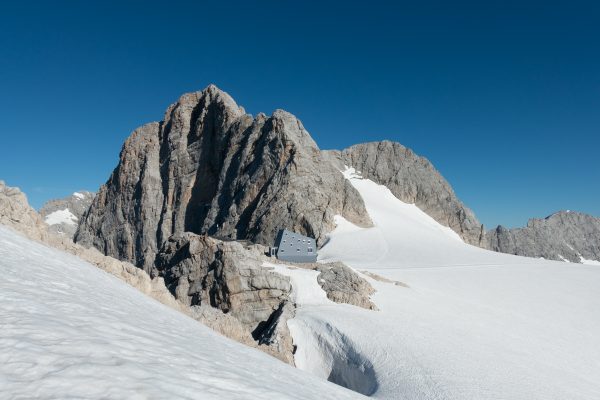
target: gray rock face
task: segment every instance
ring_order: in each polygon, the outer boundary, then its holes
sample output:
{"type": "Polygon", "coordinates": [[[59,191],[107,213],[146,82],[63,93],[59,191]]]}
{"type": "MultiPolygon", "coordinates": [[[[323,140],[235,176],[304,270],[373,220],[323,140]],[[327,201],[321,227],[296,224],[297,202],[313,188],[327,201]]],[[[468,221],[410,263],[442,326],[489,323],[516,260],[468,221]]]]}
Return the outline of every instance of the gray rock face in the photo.
{"type": "Polygon", "coordinates": [[[95,195],[94,193],[86,191],[78,191],[67,197],[60,199],[51,200],[43,205],[39,212],[45,223],[49,225],[49,231],[57,234],[64,235],[69,238],[73,239],[80,220],[85,213],[89,208],[95,195]]]}
{"type": "Polygon", "coordinates": [[[492,250],[500,252],[530,257],[542,258],[560,261],[580,262],[584,259],[600,261],[600,218],[576,212],[562,211],[541,219],[530,219],[524,228],[509,229],[499,226],[487,233],[487,247],[492,250]]]}
{"type": "Polygon", "coordinates": [[[317,278],[319,284],[326,293],[328,298],[333,301],[339,303],[345,303],[372,310],[377,310],[377,307],[370,301],[370,297],[375,291],[373,287],[364,279],[347,266],[340,262],[335,262],[326,264],[319,264],[315,269],[320,272],[317,278]]]}
{"type": "Polygon", "coordinates": [[[476,218],[473,212],[461,203],[448,183],[426,158],[418,156],[411,150],[398,143],[386,141],[354,145],[342,151],[328,151],[324,153],[341,169],[346,165],[360,171],[363,177],[370,179],[379,184],[387,186],[394,195],[403,202],[416,204],[419,208],[440,223],[451,228],[461,236],[466,243],[480,246],[485,243],[483,226],[476,218]]]}
{"type": "Polygon", "coordinates": [[[93,246],[110,255],[133,262],[150,270],[156,253],[171,235],[186,232],[207,233],[213,236],[246,239],[268,245],[272,244],[279,228],[285,227],[323,242],[326,233],[334,227],[333,216],[339,214],[358,225],[367,226],[371,224],[360,195],[326,159],[299,120],[285,111],[276,110],[270,118],[261,113],[254,118],[246,113],[225,93],[211,85],[203,91],[184,95],[168,108],[163,122],[149,124],[137,129],[127,140],[121,152],[119,164],[106,184],[101,187],[89,211],[80,224],[75,240],[89,246],[93,246]]]}
{"type": "MultiPolygon", "coordinates": [[[[291,363],[292,346],[291,337],[284,321],[293,316],[293,307],[289,301],[291,286],[289,278],[262,267],[262,260],[251,251],[245,249],[238,241],[222,241],[203,235],[189,233],[173,236],[165,243],[156,259],[156,273],[163,277],[168,288],[179,301],[190,306],[210,306],[236,319],[258,344],[267,346],[282,359],[291,363]]],[[[225,324],[225,328],[235,326],[232,322],[220,318],[218,324],[225,324]]],[[[199,315],[209,322],[213,319],[206,311],[199,315]]]]}

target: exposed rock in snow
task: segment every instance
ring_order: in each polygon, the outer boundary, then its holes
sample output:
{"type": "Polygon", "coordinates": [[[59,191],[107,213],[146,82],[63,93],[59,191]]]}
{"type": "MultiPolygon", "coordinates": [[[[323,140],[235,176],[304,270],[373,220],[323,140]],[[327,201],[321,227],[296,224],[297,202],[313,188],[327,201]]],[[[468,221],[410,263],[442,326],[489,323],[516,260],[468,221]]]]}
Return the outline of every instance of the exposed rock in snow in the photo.
{"type": "MultiPolygon", "coordinates": [[[[289,303],[290,284],[289,279],[275,272],[261,267],[263,261],[252,252],[245,249],[239,242],[233,241],[226,242],[188,232],[181,235],[171,237],[163,247],[156,260],[157,273],[164,277],[168,288],[178,300],[188,305],[209,305],[238,320],[240,324],[258,343],[269,347],[268,351],[287,362],[292,363],[292,343],[285,321],[293,315],[293,308],[289,303]]],[[[217,321],[215,313],[209,314],[203,313],[203,322],[215,320],[212,324],[218,331],[227,332],[218,325],[233,326],[229,320],[217,321]]],[[[235,328],[231,338],[248,337],[235,328]]]]}
{"type": "Polygon", "coordinates": [[[231,314],[225,313],[219,309],[208,305],[190,306],[191,313],[190,316],[194,319],[225,336],[238,342],[251,347],[257,347],[257,344],[247,327],[231,314]]]}
{"type": "Polygon", "coordinates": [[[389,279],[375,273],[368,271],[360,271],[360,272],[369,277],[377,281],[382,282],[393,284],[397,286],[400,286],[408,288],[411,287],[406,284],[402,282],[389,279]]]}
{"type": "Polygon", "coordinates": [[[49,227],[49,232],[61,234],[73,240],[79,221],[89,208],[93,200],[95,194],[87,191],[76,192],[69,196],[62,199],[51,200],[43,205],[39,212],[44,221],[49,227]]]}
{"type": "Polygon", "coordinates": [[[377,307],[370,301],[370,297],[375,291],[368,282],[347,266],[340,262],[334,262],[320,265],[316,268],[320,273],[317,279],[318,283],[327,294],[328,298],[337,303],[345,303],[372,310],[377,310],[377,307]]]}
{"type": "Polygon", "coordinates": [[[589,215],[567,210],[555,213],[543,219],[531,219],[525,228],[508,229],[501,226],[487,233],[488,246],[491,250],[506,253],[538,258],[542,257],[546,259],[567,261],[575,263],[581,263],[585,260],[595,261],[600,264],[600,219],[589,215]]]}
{"type": "MultiPolygon", "coordinates": [[[[266,268],[276,268],[277,272],[282,273],[289,276],[289,271],[297,270],[310,271],[314,271],[315,276],[307,275],[302,275],[305,280],[317,282],[321,289],[306,296],[313,296],[320,297],[317,293],[324,293],[328,299],[334,302],[348,304],[372,310],[377,310],[377,307],[371,302],[370,298],[375,291],[368,281],[363,278],[355,271],[340,262],[324,263],[298,263],[286,262],[269,258],[262,258],[267,261],[265,264],[266,268]]],[[[306,303],[306,298],[299,301],[306,303]]]]}

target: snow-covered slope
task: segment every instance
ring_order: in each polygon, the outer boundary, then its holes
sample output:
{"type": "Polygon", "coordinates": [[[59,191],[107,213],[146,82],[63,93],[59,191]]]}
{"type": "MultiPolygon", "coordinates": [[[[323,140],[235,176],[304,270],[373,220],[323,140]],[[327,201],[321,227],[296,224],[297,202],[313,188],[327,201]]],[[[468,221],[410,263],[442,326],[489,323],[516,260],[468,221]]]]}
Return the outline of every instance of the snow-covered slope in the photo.
{"type": "Polygon", "coordinates": [[[197,322],[149,298],[115,278],[73,256],[25,239],[6,227],[0,226],[0,399],[23,398],[134,399],[350,399],[362,396],[293,368],[266,355],[220,336],[197,322]]]}
{"type": "Polygon", "coordinates": [[[55,211],[49,214],[44,218],[44,222],[49,225],[57,225],[61,224],[72,225],[77,225],[78,219],[68,208],[67,209],[55,211]]]}
{"type": "Polygon", "coordinates": [[[317,375],[341,382],[353,377],[355,389],[379,399],[600,399],[600,268],[520,257],[486,251],[463,243],[454,232],[440,225],[416,207],[399,201],[387,189],[348,170],[345,174],[362,195],[375,227],[362,230],[338,218],[338,226],[319,255],[322,261],[339,260],[379,280],[368,278],[377,291],[373,299],[381,311],[370,311],[329,302],[320,295],[318,301],[306,301],[306,294],[319,290],[315,279],[306,279],[312,271],[288,270],[293,279],[295,290],[301,292],[297,316],[288,323],[297,346],[296,365],[317,375]]]}

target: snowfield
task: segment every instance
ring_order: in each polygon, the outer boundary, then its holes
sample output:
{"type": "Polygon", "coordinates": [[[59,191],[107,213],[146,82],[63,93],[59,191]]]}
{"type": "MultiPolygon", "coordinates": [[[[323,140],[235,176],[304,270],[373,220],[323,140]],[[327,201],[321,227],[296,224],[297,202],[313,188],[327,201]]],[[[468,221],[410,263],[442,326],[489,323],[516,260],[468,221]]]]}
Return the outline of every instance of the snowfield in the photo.
{"type": "Polygon", "coordinates": [[[344,174],[361,194],[375,227],[362,229],[338,217],[338,227],[319,254],[320,261],[340,260],[357,270],[378,290],[372,299],[381,311],[370,311],[347,305],[339,305],[315,295],[320,301],[306,301],[309,294],[319,290],[316,280],[306,280],[310,271],[287,269],[301,305],[295,318],[288,323],[298,349],[295,355],[297,367],[345,385],[350,381],[354,389],[377,398],[394,399],[529,399],[600,399],[600,268],[596,266],[547,261],[492,252],[465,244],[453,231],[439,224],[415,206],[401,202],[385,187],[361,177],[350,168],[344,174]]]}
{"type": "Polygon", "coordinates": [[[149,298],[114,277],[75,257],[23,238],[8,228],[0,226],[0,399],[62,399],[66,398],[89,399],[354,399],[362,396],[287,365],[265,354],[224,338],[195,321],[149,298]]]}
{"type": "Polygon", "coordinates": [[[44,222],[48,225],[66,224],[69,225],[77,225],[78,218],[67,208],[63,210],[58,210],[51,213],[46,216],[44,222]]]}

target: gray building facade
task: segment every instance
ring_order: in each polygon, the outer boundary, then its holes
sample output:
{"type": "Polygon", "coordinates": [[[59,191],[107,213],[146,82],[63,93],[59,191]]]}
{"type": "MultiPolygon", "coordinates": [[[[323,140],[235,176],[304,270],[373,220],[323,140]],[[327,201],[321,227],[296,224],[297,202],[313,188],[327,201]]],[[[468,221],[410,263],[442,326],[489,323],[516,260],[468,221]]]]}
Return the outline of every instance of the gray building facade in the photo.
{"type": "Polygon", "coordinates": [[[274,246],[270,250],[271,256],[276,256],[278,260],[301,263],[312,263],[317,261],[317,251],[315,239],[292,232],[286,229],[281,229],[276,238],[274,246]]]}

